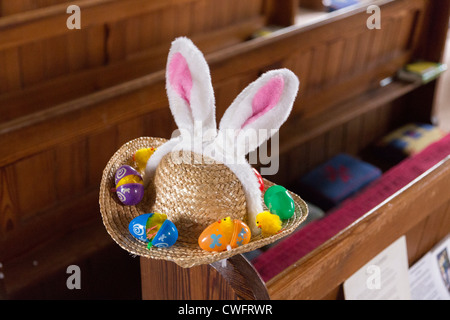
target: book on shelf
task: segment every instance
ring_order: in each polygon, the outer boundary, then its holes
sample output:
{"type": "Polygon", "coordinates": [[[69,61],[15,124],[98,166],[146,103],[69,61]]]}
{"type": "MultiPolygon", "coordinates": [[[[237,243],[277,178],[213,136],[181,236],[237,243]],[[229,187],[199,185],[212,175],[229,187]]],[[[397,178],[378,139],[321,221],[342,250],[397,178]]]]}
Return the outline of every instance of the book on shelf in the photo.
{"type": "Polygon", "coordinates": [[[401,69],[397,73],[398,78],[405,81],[414,82],[420,82],[424,84],[429,82],[435,79],[447,69],[446,64],[436,62],[424,61],[418,61],[406,65],[401,69]]]}

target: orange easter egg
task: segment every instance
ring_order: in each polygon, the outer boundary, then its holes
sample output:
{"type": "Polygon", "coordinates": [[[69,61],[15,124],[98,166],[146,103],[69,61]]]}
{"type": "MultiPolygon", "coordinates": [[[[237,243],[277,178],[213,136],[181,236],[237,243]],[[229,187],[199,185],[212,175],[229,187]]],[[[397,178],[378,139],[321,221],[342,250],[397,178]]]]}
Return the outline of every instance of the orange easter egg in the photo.
{"type": "Polygon", "coordinates": [[[233,235],[231,239],[230,244],[231,248],[236,248],[243,245],[248,243],[250,240],[251,236],[251,232],[249,227],[243,222],[239,220],[234,220],[234,228],[233,235]]]}
{"type": "Polygon", "coordinates": [[[228,244],[232,249],[250,242],[251,233],[249,228],[246,224],[239,220],[232,220],[228,217],[217,221],[207,227],[200,235],[198,241],[200,247],[204,250],[211,252],[219,252],[227,250],[228,244]]]}

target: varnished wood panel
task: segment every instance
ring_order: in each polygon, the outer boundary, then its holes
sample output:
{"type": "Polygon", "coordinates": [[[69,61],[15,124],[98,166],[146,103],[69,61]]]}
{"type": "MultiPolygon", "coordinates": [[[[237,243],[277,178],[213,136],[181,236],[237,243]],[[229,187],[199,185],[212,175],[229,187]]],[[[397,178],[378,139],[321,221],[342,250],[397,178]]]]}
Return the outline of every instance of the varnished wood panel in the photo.
{"type": "Polygon", "coordinates": [[[181,268],[174,263],[169,261],[141,258],[142,298],[146,300],[165,300],[169,299],[176,300],[229,300],[244,299],[249,300],[269,298],[265,285],[257,273],[242,255],[237,255],[228,259],[224,268],[221,261],[208,265],[202,265],[189,268],[181,268]]]}
{"type": "Polygon", "coordinates": [[[324,5],[322,1],[320,0],[300,0],[300,6],[306,8],[310,9],[319,10],[321,11],[324,10],[324,5]]]}
{"type": "Polygon", "coordinates": [[[72,1],[73,0],[16,0],[12,1],[8,0],[2,0],[0,3],[0,16],[6,16],[32,10],[48,7],[56,4],[65,3],[72,1]]]}
{"type": "Polygon", "coordinates": [[[46,48],[42,42],[33,42],[35,43],[26,44],[20,48],[20,55],[23,86],[27,86],[41,81],[44,79],[45,65],[44,66],[45,58],[45,50],[46,48]]]}
{"type": "Polygon", "coordinates": [[[270,25],[274,25],[286,27],[294,24],[296,15],[298,8],[300,0],[267,0],[266,3],[265,9],[267,13],[267,23],[270,25]]]}
{"type": "Polygon", "coordinates": [[[258,74],[250,73],[246,75],[239,75],[225,79],[218,83],[216,81],[214,89],[215,90],[216,108],[216,114],[219,122],[224,113],[241,91],[245,88],[252,82],[257,79],[258,74]]]}
{"type": "Polygon", "coordinates": [[[89,185],[95,185],[99,186],[100,184],[102,173],[105,166],[109,159],[113,156],[115,152],[119,147],[117,141],[117,126],[106,128],[106,129],[96,134],[91,135],[88,139],[88,148],[87,146],[88,154],[86,159],[88,159],[87,163],[88,167],[88,181],[89,185]]]}
{"type": "MultiPolygon", "coordinates": [[[[365,55],[369,49],[368,44],[373,35],[369,29],[356,34],[354,30],[366,30],[357,26],[362,22],[363,13],[353,24],[336,22],[334,29],[342,29],[342,33],[336,34],[323,33],[319,27],[316,32],[320,41],[313,45],[307,44],[317,39],[306,34],[290,43],[290,45],[301,43],[303,48],[310,48],[299,53],[294,46],[290,51],[277,44],[283,51],[266,54],[262,52],[252,60],[260,64],[259,68],[274,63],[274,61],[260,59],[274,57],[287,61],[287,66],[294,65],[293,71],[297,73],[302,80],[301,92],[303,96],[304,102],[297,105],[298,112],[313,113],[317,111],[317,107],[311,108],[310,105],[323,105],[333,97],[341,96],[344,91],[347,95],[356,94],[372,83],[371,75],[379,64],[385,62],[385,57],[381,54],[368,65],[365,55]],[[341,65],[346,65],[347,57],[350,53],[344,52],[344,43],[356,43],[355,51],[358,55],[352,68],[358,72],[354,82],[347,83],[348,73],[339,70],[341,65]],[[318,90],[322,91],[334,83],[341,84],[327,94],[315,95],[318,90]],[[287,55],[288,51],[296,53],[287,55]]],[[[60,96],[69,98],[75,93],[79,94],[116,83],[118,79],[125,79],[131,76],[130,69],[139,74],[139,70],[146,70],[137,66],[141,63],[145,63],[148,71],[157,66],[161,69],[164,65],[168,44],[156,49],[150,50],[148,38],[151,34],[145,35],[141,34],[146,30],[151,30],[155,28],[142,28],[142,24],[160,16],[150,13],[148,18],[144,13],[136,19],[123,19],[116,22],[112,21],[105,32],[101,26],[94,28],[89,26],[77,32],[85,32],[86,52],[67,50],[67,57],[60,57],[60,63],[62,69],[79,71],[97,67],[95,73],[77,74],[66,79],[61,78],[61,83],[57,85],[64,89],[69,82],[71,86],[70,92],[61,92],[60,96]],[[116,67],[98,68],[106,63],[118,62],[127,59],[141,59],[142,53],[147,51],[145,60],[137,60],[131,63],[116,67]],[[155,53],[148,55],[152,52],[160,52],[161,56],[156,58],[155,53]],[[107,35],[106,46],[101,39],[107,35]],[[111,76],[104,73],[111,68],[111,76]]],[[[50,44],[43,47],[35,43],[37,52],[31,56],[32,60],[27,70],[22,76],[24,85],[33,85],[47,78],[44,55],[46,50],[54,50],[50,44]]],[[[54,39],[69,43],[75,41],[81,45],[81,36],[71,33],[54,39]]],[[[23,103],[23,107],[15,107],[6,113],[19,114],[22,108],[24,113],[34,110],[29,103],[23,103]]],[[[395,70],[397,64],[401,65],[408,56],[401,56],[390,68],[382,72],[387,75],[395,70]]],[[[393,8],[388,11],[384,10],[387,19],[396,12],[397,8],[393,8]]],[[[51,99],[46,98],[34,108],[45,106],[51,99]]],[[[257,66],[248,65],[241,69],[249,72],[257,66]]],[[[60,75],[61,71],[50,69],[49,75],[60,75]]],[[[387,23],[384,33],[388,34],[394,32],[387,23]]],[[[73,43],[69,49],[77,49],[73,43]]],[[[229,71],[237,70],[239,64],[229,71]]],[[[30,52],[23,48],[22,52],[30,52]]],[[[223,69],[218,74],[224,74],[223,69]]],[[[170,8],[164,12],[171,12],[170,8]]],[[[26,58],[22,63],[26,63],[26,58]]]]}
{"type": "Polygon", "coordinates": [[[72,143],[62,143],[54,149],[54,158],[53,165],[55,172],[55,188],[56,196],[58,201],[64,201],[71,198],[76,194],[83,194],[88,184],[88,176],[87,172],[88,164],[88,144],[86,138],[72,143]]]}
{"type": "MultiPolygon", "coordinates": [[[[249,21],[262,16],[263,0],[249,0],[243,3],[237,0],[222,1],[212,0],[197,0],[164,2],[135,0],[120,1],[116,0],[76,1],[71,3],[80,6],[82,14],[82,30],[70,30],[66,28],[67,15],[65,1],[55,1],[44,2],[14,1],[15,5],[8,6],[3,1],[3,15],[15,12],[18,16],[6,17],[0,20],[0,57],[4,55],[11,59],[16,57],[11,55],[11,49],[19,50],[18,63],[10,62],[6,80],[0,79],[0,94],[22,88],[26,88],[42,82],[69,75],[77,71],[88,70],[104,65],[138,57],[147,51],[164,44],[168,45],[176,36],[189,36],[208,33],[249,21]],[[241,10],[235,11],[236,6],[241,10]],[[17,64],[18,68],[12,69],[17,64]]],[[[162,62],[159,67],[164,67],[162,62]]]]}
{"type": "Polygon", "coordinates": [[[56,199],[56,190],[54,184],[55,174],[56,174],[54,166],[53,152],[49,151],[46,151],[20,161],[15,164],[15,179],[17,194],[19,213],[19,218],[23,220],[31,218],[38,212],[46,209],[53,204],[56,199]]]}
{"type": "Polygon", "coordinates": [[[435,213],[429,216],[406,233],[407,247],[409,265],[411,266],[421,258],[449,233],[450,229],[450,201],[443,204],[435,210],[435,213]]]}
{"type": "MultiPolygon", "coordinates": [[[[431,213],[424,219],[406,232],[406,239],[408,259],[408,263],[410,267],[420,259],[449,233],[450,229],[450,219],[448,219],[450,201],[448,201],[431,213]]],[[[342,283],[333,289],[329,288],[329,292],[320,298],[324,300],[345,300],[342,283]]]]}
{"type": "Polygon", "coordinates": [[[7,237],[9,232],[13,230],[16,226],[18,222],[19,216],[17,202],[18,202],[17,198],[18,192],[16,184],[16,179],[13,164],[5,167],[0,168],[0,213],[1,211],[0,220],[0,239],[5,240],[7,237]]]}
{"type": "Polygon", "coordinates": [[[308,145],[303,144],[295,148],[287,155],[288,159],[287,165],[283,166],[282,167],[280,163],[280,170],[284,170],[288,171],[286,176],[289,177],[289,180],[285,179],[280,181],[280,184],[284,184],[288,181],[288,184],[295,182],[295,178],[296,179],[305,173],[308,168],[310,168],[308,157],[308,145]]]}
{"type": "Polygon", "coordinates": [[[0,70],[3,70],[0,73],[0,94],[6,92],[13,91],[21,88],[22,84],[22,79],[20,71],[20,62],[18,50],[17,48],[12,48],[0,52],[0,70]]]}
{"type": "Polygon", "coordinates": [[[326,159],[328,159],[341,152],[344,148],[344,143],[345,139],[344,134],[344,130],[343,126],[339,126],[337,127],[332,129],[325,134],[325,137],[326,151],[322,160],[322,162],[326,159]]]}
{"type": "Polygon", "coordinates": [[[351,275],[391,243],[405,233],[410,239],[408,244],[415,243],[410,260],[416,260],[420,254],[427,250],[448,232],[449,225],[448,218],[442,228],[436,228],[436,224],[443,221],[443,215],[448,212],[449,199],[446,192],[450,186],[450,160],[448,158],[436,167],[431,169],[415,181],[386,200],[380,205],[367,213],[355,224],[351,225],[337,235],[269,281],[267,285],[272,299],[319,299],[324,297],[340,285],[351,275]],[[417,241],[417,232],[425,232],[431,229],[436,232],[436,236],[428,236],[422,241],[417,241]]]}
{"type": "Polygon", "coordinates": [[[21,255],[43,249],[39,246],[64,236],[70,230],[81,230],[83,226],[98,223],[98,190],[100,174],[108,159],[121,144],[140,135],[169,137],[176,127],[169,109],[165,92],[164,69],[169,42],[183,28],[193,33],[194,42],[203,50],[210,65],[216,96],[219,117],[238,93],[259,75],[270,68],[288,66],[299,75],[301,82],[300,94],[291,118],[282,131],[288,134],[283,139],[280,162],[282,167],[276,179],[279,183],[290,181],[324,159],[341,150],[355,153],[390,126],[393,117],[405,115],[408,110],[400,108],[384,109],[383,105],[417,88],[397,83],[390,89],[372,91],[380,77],[389,75],[411,57],[417,43],[410,39],[424,30],[411,27],[422,15],[427,1],[384,1],[383,16],[394,21],[379,37],[396,31],[408,21],[410,28],[393,40],[391,48],[371,46],[363,41],[365,29],[352,32],[367,20],[367,14],[361,9],[303,29],[293,27],[267,38],[242,43],[243,38],[261,24],[261,1],[240,1],[224,5],[224,15],[217,19],[219,1],[182,1],[191,13],[200,7],[205,17],[195,20],[180,16],[181,9],[166,10],[149,2],[142,8],[125,7],[125,3],[136,4],[136,0],[118,1],[94,1],[82,10],[86,13],[82,30],[67,34],[53,29],[61,21],[65,22],[66,14],[55,14],[63,5],[51,6],[48,11],[31,12],[0,20],[1,56],[8,60],[8,69],[0,77],[0,108],[9,118],[0,124],[0,183],[2,187],[0,207],[6,214],[0,216],[0,238],[5,249],[1,254],[0,261],[19,259],[21,255]],[[108,3],[119,12],[110,18],[95,5],[108,3]],[[154,21],[163,21],[168,32],[165,36],[151,31],[154,21]],[[370,65],[365,59],[372,49],[377,49],[370,65]],[[40,26],[44,34],[26,33],[40,26]],[[179,26],[166,22],[181,19],[179,26]],[[32,243],[23,234],[33,235],[32,243]],[[226,23],[237,23],[222,30],[226,23]],[[360,64],[357,69],[352,63],[353,59],[360,64]],[[294,164],[299,164],[294,170],[289,169],[294,164]],[[29,63],[26,70],[20,69],[29,63]]]}
{"type": "Polygon", "coordinates": [[[141,117],[137,118],[131,119],[122,123],[118,124],[117,129],[117,143],[120,147],[127,142],[134,139],[139,137],[146,136],[144,128],[144,123],[145,119],[141,117]]]}
{"type": "Polygon", "coordinates": [[[341,64],[345,54],[344,50],[345,40],[341,38],[328,43],[328,52],[326,60],[324,60],[325,69],[324,73],[325,85],[331,85],[339,81],[338,75],[341,64]]]}

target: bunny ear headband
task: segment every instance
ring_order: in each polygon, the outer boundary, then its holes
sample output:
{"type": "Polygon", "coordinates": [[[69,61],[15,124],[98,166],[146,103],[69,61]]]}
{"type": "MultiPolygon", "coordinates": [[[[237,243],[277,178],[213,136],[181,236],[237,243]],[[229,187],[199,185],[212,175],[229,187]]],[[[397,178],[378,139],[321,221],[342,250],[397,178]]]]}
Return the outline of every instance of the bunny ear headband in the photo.
{"type": "MultiPolygon", "coordinates": [[[[168,57],[166,72],[166,88],[171,112],[178,127],[178,134],[167,140],[156,138],[139,138],[124,145],[110,160],[103,174],[100,197],[100,205],[105,226],[115,241],[129,252],[150,258],[170,260],[184,267],[205,263],[209,263],[229,257],[235,254],[250,251],[270,243],[292,232],[307,217],[307,206],[296,194],[290,193],[295,201],[295,215],[284,223],[280,232],[270,237],[262,237],[256,225],[256,215],[266,210],[257,176],[246,159],[246,155],[256,149],[273,135],[287,119],[291,111],[299,86],[298,78],[288,69],[271,70],[265,73],[243,90],[235,99],[223,115],[218,127],[216,123],[215,100],[209,68],[204,56],[189,39],[182,37],[173,41],[168,57]],[[128,235],[128,231],[123,229],[131,219],[154,208],[160,209],[161,202],[166,202],[166,209],[185,207],[189,212],[190,202],[201,202],[195,194],[195,201],[191,200],[183,202],[187,196],[187,187],[172,181],[161,187],[161,178],[166,173],[176,171],[173,166],[167,170],[168,158],[181,152],[187,152],[199,155],[220,164],[221,171],[230,173],[218,174],[214,179],[225,185],[239,186],[243,201],[231,201],[229,210],[231,217],[237,209],[232,207],[235,202],[244,202],[245,220],[250,228],[252,236],[251,242],[230,251],[215,253],[206,253],[198,247],[197,240],[183,238],[182,231],[178,242],[170,248],[145,250],[140,243],[128,235]],[[136,150],[144,147],[156,147],[156,150],[147,162],[144,173],[144,185],[149,189],[153,188],[156,195],[156,201],[144,201],[138,205],[127,210],[117,204],[106,190],[111,186],[111,177],[120,165],[129,162],[136,150]],[[162,201],[159,196],[178,193],[184,195],[177,202],[174,195],[162,201]],[[225,175],[233,177],[228,181],[225,175]]],[[[215,198],[219,192],[211,186],[194,186],[192,190],[205,190],[210,193],[206,198],[215,198]]],[[[198,209],[192,209],[181,221],[189,227],[190,221],[198,220],[196,213],[198,209]]],[[[217,211],[212,204],[212,212],[223,210],[224,205],[217,206],[217,211]]],[[[204,180],[193,175],[190,180],[204,180]]],[[[273,184],[265,179],[266,188],[273,184]]],[[[176,175],[186,175],[185,171],[179,171],[176,175]]],[[[227,190],[222,192],[226,196],[231,192],[227,190]]],[[[200,210],[209,205],[202,203],[200,210]]]]}
{"type": "Polygon", "coordinates": [[[215,102],[209,69],[203,55],[193,43],[188,38],[178,38],[173,43],[169,54],[166,72],[166,86],[171,111],[181,134],[170,140],[158,149],[148,161],[145,172],[146,182],[152,177],[162,157],[173,150],[191,150],[223,163],[232,171],[241,182],[245,192],[249,217],[248,222],[253,234],[258,234],[258,230],[255,223],[256,215],[263,211],[259,183],[250,165],[245,158],[247,154],[257,148],[274,134],[285,121],[290,113],[298,90],[299,82],[297,77],[288,69],[273,70],[266,73],[242,91],[226,111],[221,120],[217,132],[215,117],[215,102]]]}

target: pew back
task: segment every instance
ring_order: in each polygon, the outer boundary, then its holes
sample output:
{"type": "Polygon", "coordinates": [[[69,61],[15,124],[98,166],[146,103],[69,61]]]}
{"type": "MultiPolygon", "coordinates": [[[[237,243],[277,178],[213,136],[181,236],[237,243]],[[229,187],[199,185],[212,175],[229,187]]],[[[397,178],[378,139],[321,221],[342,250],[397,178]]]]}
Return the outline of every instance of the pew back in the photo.
{"type": "Polygon", "coordinates": [[[280,173],[268,179],[281,184],[287,184],[313,166],[340,151],[356,153],[400,122],[423,119],[430,116],[434,83],[424,88],[397,82],[385,87],[379,87],[380,80],[393,75],[406,62],[418,57],[432,58],[440,54],[443,44],[428,36],[443,19],[433,19],[439,10],[430,0],[375,1],[383,9],[383,27],[379,31],[366,28],[367,14],[363,6],[331,14],[322,20],[303,26],[293,25],[275,32],[267,37],[244,41],[252,32],[265,24],[263,0],[233,1],[182,0],[178,1],[97,0],[93,1],[76,1],[83,11],[82,30],[65,29],[67,3],[42,2],[45,6],[37,10],[26,1],[17,1],[17,7],[5,7],[10,1],[1,1],[0,38],[0,142],[0,259],[7,270],[26,276],[17,281],[3,279],[4,295],[11,296],[52,272],[112,244],[101,223],[98,205],[98,189],[102,171],[108,160],[123,143],[140,136],[155,136],[168,138],[176,127],[169,109],[165,90],[164,67],[170,42],[176,35],[190,35],[204,53],[210,65],[216,97],[218,120],[239,91],[268,69],[283,67],[291,68],[301,79],[301,89],[292,115],[280,132],[280,173]],[[38,254],[50,261],[51,268],[30,272],[30,265],[20,265],[18,261],[31,260],[38,254]],[[54,253],[62,244],[71,248],[62,260],[54,253]],[[418,95],[428,103],[419,105],[413,95],[418,95]],[[83,230],[90,230],[91,240],[83,230]],[[432,40],[436,42],[433,47],[427,45],[432,40]]]}

